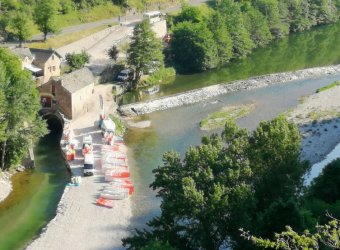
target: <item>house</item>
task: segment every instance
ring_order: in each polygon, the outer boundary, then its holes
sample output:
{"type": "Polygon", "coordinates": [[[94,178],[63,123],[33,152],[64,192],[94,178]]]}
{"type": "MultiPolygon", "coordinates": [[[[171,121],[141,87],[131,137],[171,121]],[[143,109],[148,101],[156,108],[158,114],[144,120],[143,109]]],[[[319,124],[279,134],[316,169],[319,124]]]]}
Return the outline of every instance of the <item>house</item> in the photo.
{"type": "Polygon", "coordinates": [[[31,72],[38,86],[39,86],[48,82],[52,76],[60,76],[61,58],[62,58],[56,51],[52,50],[48,50],[27,48],[15,48],[11,51],[21,58],[22,62],[22,67],[27,70],[31,72]]]}
{"type": "Polygon", "coordinates": [[[43,107],[53,107],[58,109],[69,119],[73,119],[78,117],[88,112],[92,109],[95,100],[93,98],[95,78],[92,73],[89,69],[86,67],[64,75],[59,77],[52,77],[48,83],[41,85],[38,89],[40,93],[43,107]]]}
{"type": "Polygon", "coordinates": [[[32,65],[41,69],[42,69],[42,80],[41,78],[37,85],[40,85],[48,82],[52,76],[60,76],[61,70],[60,72],[61,66],[61,55],[59,54],[54,50],[32,49],[31,47],[30,51],[33,55],[34,59],[32,63],[32,65]]]}

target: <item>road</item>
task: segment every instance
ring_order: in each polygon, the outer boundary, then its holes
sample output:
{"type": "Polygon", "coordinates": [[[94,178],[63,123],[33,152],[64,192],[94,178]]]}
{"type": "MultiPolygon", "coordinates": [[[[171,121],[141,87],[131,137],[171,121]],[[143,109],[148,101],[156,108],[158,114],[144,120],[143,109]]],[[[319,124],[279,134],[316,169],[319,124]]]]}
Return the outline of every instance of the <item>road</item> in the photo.
{"type": "MultiPolygon", "coordinates": [[[[99,26],[112,24],[113,23],[119,23],[119,21],[117,17],[113,17],[115,18],[105,19],[94,22],[81,24],[64,28],[61,30],[60,34],[67,34],[86,29],[94,28],[99,26]]],[[[123,22],[131,22],[136,20],[140,20],[142,18],[142,14],[138,13],[134,14],[128,14],[122,17],[120,21],[123,22]]],[[[182,6],[178,5],[176,6],[160,10],[163,12],[168,13],[180,10],[182,6]]],[[[207,0],[191,0],[187,3],[193,6],[196,6],[202,3],[207,2],[207,0]]],[[[43,39],[43,34],[39,34],[32,37],[32,40],[39,40],[43,39]]],[[[48,35],[51,36],[51,34],[48,35]]]]}

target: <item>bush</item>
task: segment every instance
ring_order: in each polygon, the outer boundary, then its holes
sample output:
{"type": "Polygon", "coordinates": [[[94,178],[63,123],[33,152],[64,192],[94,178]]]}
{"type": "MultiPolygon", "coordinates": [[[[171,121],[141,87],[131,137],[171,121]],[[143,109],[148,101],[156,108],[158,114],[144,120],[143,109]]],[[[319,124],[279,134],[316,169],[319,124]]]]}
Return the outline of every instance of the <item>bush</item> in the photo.
{"type": "Polygon", "coordinates": [[[166,68],[162,68],[157,71],[153,74],[148,77],[142,81],[140,82],[139,87],[147,87],[159,84],[167,84],[173,81],[176,74],[176,72],[174,68],[170,67],[166,68]]]}
{"type": "Polygon", "coordinates": [[[116,115],[110,115],[111,120],[115,123],[116,127],[116,135],[121,136],[123,136],[125,132],[126,129],[125,128],[123,121],[116,115]]]}
{"type": "Polygon", "coordinates": [[[90,58],[90,56],[87,52],[83,50],[81,53],[75,53],[73,52],[72,54],[68,53],[66,54],[65,58],[71,68],[71,70],[78,69],[79,69],[85,66],[85,64],[89,62],[90,58]]]}

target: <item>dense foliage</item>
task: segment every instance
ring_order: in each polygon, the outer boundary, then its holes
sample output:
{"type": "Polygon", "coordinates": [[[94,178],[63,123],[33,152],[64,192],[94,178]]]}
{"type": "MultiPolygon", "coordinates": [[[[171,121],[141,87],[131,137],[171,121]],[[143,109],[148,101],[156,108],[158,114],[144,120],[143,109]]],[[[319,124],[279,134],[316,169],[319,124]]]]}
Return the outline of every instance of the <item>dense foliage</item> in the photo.
{"type": "Polygon", "coordinates": [[[234,58],[243,57],[250,53],[254,48],[264,46],[274,39],[283,37],[287,35],[291,32],[296,32],[306,30],[316,25],[336,22],[339,18],[340,9],[339,1],[332,0],[328,1],[310,0],[267,0],[245,1],[221,0],[213,2],[214,7],[208,13],[204,13],[200,7],[192,7],[184,5],[180,14],[173,18],[173,25],[172,29],[173,37],[171,44],[171,49],[173,61],[178,70],[182,72],[196,72],[214,68],[218,66],[225,65],[230,59],[234,58]]]}
{"type": "Polygon", "coordinates": [[[2,170],[19,163],[23,157],[27,152],[29,146],[38,138],[47,132],[45,124],[38,115],[40,107],[40,101],[39,94],[29,73],[21,69],[21,63],[19,59],[10,53],[7,49],[1,48],[0,51],[0,165],[2,170]]]}
{"type": "Polygon", "coordinates": [[[71,69],[72,70],[79,69],[85,66],[86,63],[89,63],[90,59],[90,55],[85,51],[84,50],[80,53],[74,53],[76,52],[71,53],[67,53],[65,56],[65,58],[67,62],[71,69]]]}
{"type": "Polygon", "coordinates": [[[305,214],[299,210],[299,197],[302,187],[303,176],[308,169],[308,165],[299,159],[300,136],[296,126],[286,121],[285,117],[279,117],[269,122],[262,122],[254,132],[249,134],[247,130],[239,128],[233,121],[227,122],[224,131],[221,136],[214,135],[209,138],[202,138],[202,145],[189,148],[183,160],[174,152],[168,152],[163,156],[164,165],[154,170],[155,180],[150,186],[158,192],[158,197],[162,198],[161,215],[155,218],[148,223],[150,230],[138,230],[135,236],[125,239],[123,244],[130,249],[138,249],[155,240],[168,243],[176,249],[220,249],[231,245],[235,249],[253,249],[251,245],[240,236],[239,228],[246,228],[262,237],[271,237],[273,231],[283,231],[286,225],[291,225],[300,229],[306,226],[305,214]]]}
{"type": "Polygon", "coordinates": [[[128,56],[128,63],[134,68],[135,72],[135,82],[137,83],[141,77],[143,73],[148,72],[152,69],[158,70],[164,66],[164,56],[162,52],[162,45],[160,40],[156,38],[156,34],[152,31],[151,26],[148,20],[144,20],[134,28],[133,35],[131,39],[132,40],[129,48],[127,52],[128,56]]]}

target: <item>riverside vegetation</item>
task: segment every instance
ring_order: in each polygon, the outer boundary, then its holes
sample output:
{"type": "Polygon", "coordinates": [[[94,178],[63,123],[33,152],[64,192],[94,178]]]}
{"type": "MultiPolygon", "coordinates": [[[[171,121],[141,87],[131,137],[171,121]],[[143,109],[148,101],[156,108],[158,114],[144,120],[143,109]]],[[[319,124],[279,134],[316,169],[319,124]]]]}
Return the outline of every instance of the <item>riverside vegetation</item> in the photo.
{"type": "Polygon", "coordinates": [[[177,16],[173,16],[170,21],[171,25],[172,39],[169,50],[169,55],[168,60],[174,63],[176,69],[180,72],[198,72],[218,67],[226,64],[232,59],[247,56],[254,48],[264,46],[274,39],[282,38],[293,32],[297,32],[310,29],[312,26],[336,22],[339,18],[339,12],[340,6],[339,1],[317,1],[301,0],[297,1],[285,0],[281,1],[275,0],[245,1],[221,0],[211,2],[211,8],[193,7],[184,5],[181,12],[177,16]]]}
{"type": "Polygon", "coordinates": [[[47,133],[46,123],[39,117],[38,112],[41,108],[39,94],[29,72],[22,70],[20,60],[6,49],[0,47],[0,167],[2,171],[18,164],[28,152],[28,147],[32,146],[36,140],[47,133]]]}
{"type": "Polygon", "coordinates": [[[240,128],[232,121],[228,121],[222,134],[202,138],[202,144],[188,149],[183,159],[177,152],[166,152],[163,157],[163,164],[154,170],[155,178],[151,185],[161,199],[161,214],[148,222],[148,229],[136,230],[135,235],[123,240],[123,245],[129,249],[160,249],[164,245],[165,249],[220,249],[228,247],[235,249],[254,249],[253,241],[259,248],[286,249],[326,249],[324,243],[335,248],[339,248],[339,223],[335,218],[339,218],[339,193],[340,159],[325,167],[321,175],[315,179],[309,187],[303,187],[304,177],[310,168],[309,163],[300,161],[300,135],[296,125],[287,121],[282,115],[271,121],[263,121],[252,133],[240,128]],[[292,226],[285,232],[274,236],[274,232],[285,231],[287,225],[292,226]],[[326,216],[326,211],[333,217],[326,216]],[[317,223],[324,225],[316,227],[317,223]]]}

